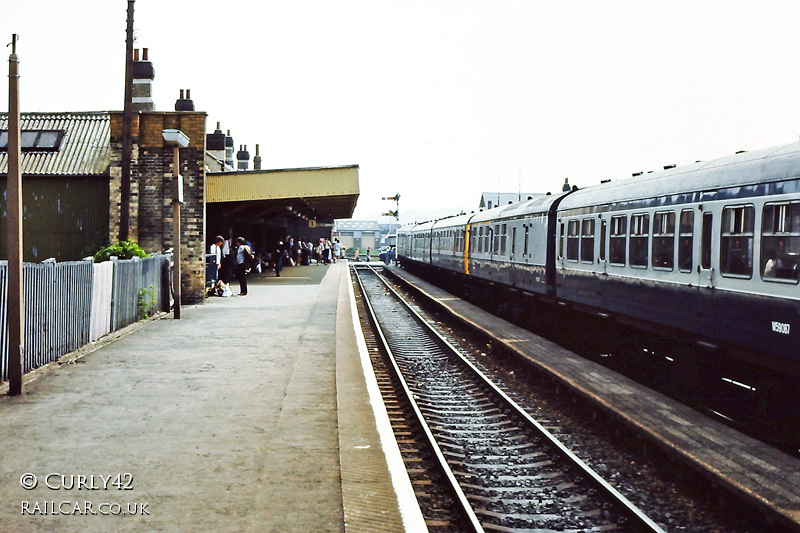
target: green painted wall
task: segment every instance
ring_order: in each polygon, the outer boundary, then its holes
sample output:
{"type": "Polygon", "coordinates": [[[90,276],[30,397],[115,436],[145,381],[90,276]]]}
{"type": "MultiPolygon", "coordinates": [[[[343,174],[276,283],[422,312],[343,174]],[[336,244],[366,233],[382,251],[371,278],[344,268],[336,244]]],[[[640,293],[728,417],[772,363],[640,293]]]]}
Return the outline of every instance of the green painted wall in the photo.
{"type": "MultiPolygon", "coordinates": [[[[61,177],[23,176],[23,261],[39,262],[52,257],[59,261],[80,260],[82,250],[99,240],[106,242],[108,238],[109,216],[109,177],[61,177]]],[[[7,196],[6,175],[0,175],[0,259],[7,259],[7,196]]]]}

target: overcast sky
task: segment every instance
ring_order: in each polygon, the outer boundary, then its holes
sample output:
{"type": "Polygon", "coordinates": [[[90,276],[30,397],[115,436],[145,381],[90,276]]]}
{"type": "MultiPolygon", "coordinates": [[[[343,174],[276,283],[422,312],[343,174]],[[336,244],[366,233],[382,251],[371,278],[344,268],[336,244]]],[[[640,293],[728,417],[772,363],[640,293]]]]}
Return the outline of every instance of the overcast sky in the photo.
{"type": "MultiPolygon", "coordinates": [[[[793,142],[800,133],[800,1],[570,1],[406,1],[136,0],[135,5],[136,48],[148,47],[155,70],[154,95],[157,110],[172,110],[180,89],[189,88],[197,110],[207,111],[209,132],[218,120],[237,145],[260,145],[265,169],[359,164],[361,195],[353,218],[376,219],[394,204],[379,199],[400,192],[401,223],[477,208],[481,191],[536,192],[559,191],[565,179],[581,187],[643,171],[793,142]]],[[[23,111],[119,110],[123,108],[126,0],[40,0],[32,2],[6,0],[0,11],[0,36],[5,44],[18,32],[23,111]]],[[[7,111],[7,82],[2,83],[0,110],[7,111]]]]}

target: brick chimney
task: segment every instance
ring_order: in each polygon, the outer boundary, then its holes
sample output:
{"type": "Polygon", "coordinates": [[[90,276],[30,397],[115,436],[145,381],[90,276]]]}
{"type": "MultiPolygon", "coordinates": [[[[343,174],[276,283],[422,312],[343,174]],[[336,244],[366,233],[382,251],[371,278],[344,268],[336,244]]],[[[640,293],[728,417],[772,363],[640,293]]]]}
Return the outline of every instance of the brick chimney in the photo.
{"type": "Polygon", "coordinates": [[[221,162],[222,167],[220,170],[225,170],[224,166],[225,158],[225,141],[226,137],[224,133],[221,131],[219,122],[217,122],[216,130],[212,133],[206,135],[206,149],[209,154],[221,162]]]}
{"type": "Polygon", "coordinates": [[[227,130],[227,134],[225,138],[225,162],[226,166],[232,169],[234,168],[234,141],[231,135],[230,130],[227,130]]]}
{"type": "Polygon", "coordinates": [[[190,94],[190,90],[186,89],[184,99],[184,91],[182,88],[180,91],[180,98],[176,101],[175,106],[175,111],[195,111],[194,103],[191,99],[190,94]]]}
{"type": "Polygon", "coordinates": [[[250,155],[247,150],[246,145],[242,146],[240,144],[240,149],[237,155],[238,166],[237,169],[241,171],[248,170],[249,165],[250,155]]]}
{"type": "Polygon", "coordinates": [[[253,169],[256,170],[261,170],[261,167],[262,159],[259,153],[259,144],[256,144],[256,153],[254,158],[253,159],[253,169]]]}
{"type": "Polygon", "coordinates": [[[152,96],[152,82],[154,78],[154,69],[151,62],[148,59],[148,48],[142,49],[142,59],[140,60],[138,48],[134,50],[133,74],[133,87],[132,108],[134,112],[143,111],[151,111],[155,110],[154,102],[152,96]]]}

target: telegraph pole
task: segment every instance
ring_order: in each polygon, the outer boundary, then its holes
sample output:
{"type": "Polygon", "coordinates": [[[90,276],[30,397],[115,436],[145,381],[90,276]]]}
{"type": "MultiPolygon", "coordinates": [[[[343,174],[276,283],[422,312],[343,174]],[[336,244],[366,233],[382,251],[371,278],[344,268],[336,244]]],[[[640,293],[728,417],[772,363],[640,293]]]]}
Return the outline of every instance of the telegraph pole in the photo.
{"type": "Polygon", "coordinates": [[[19,102],[19,62],[16,52],[17,34],[12,37],[12,52],[9,58],[9,101],[8,124],[8,146],[7,198],[8,290],[7,304],[9,348],[9,395],[14,396],[22,394],[22,359],[24,351],[24,317],[22,252],[23,248],[22,231],[22,179],[20,167],[21,152],[20,141],[21,134],[19,102]]]}
{"type": "Polygon", "coordinates": [[[125,99],[123,111],[123,131],[121,192],[119,240],[128,240],[130,228],[131,175],[132,157],[132,104],[133,82],[133,28],[134,0],[128,0],[127,17],[126,46],[125,81],[125,99]]]}

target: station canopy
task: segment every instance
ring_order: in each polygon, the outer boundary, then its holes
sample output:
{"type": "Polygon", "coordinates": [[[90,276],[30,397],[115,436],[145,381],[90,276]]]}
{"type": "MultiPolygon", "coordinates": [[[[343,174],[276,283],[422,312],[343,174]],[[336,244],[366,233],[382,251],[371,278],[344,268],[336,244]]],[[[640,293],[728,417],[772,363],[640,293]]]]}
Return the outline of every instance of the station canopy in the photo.
{"type": "Polygon", "coordinates": [[[358,165],[337,167],[323,167],[271,170],[253,170],[229,172],[208,172],[206,182],[206,202],[215,209],[223,209],[227,215],[237,219],[285,226],[300,219],[322,223],[333,223],[334,219],[351,218],[359,195],[358,165]]]}

